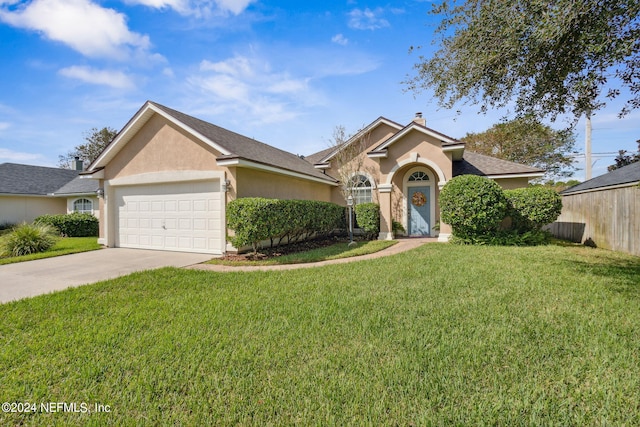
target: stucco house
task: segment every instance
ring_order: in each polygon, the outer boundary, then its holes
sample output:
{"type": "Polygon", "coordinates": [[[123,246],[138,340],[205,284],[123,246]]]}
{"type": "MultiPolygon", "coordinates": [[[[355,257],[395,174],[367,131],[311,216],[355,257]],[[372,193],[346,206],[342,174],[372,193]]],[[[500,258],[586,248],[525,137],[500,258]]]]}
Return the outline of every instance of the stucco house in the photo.
{"type": "Polygon", "coordinates": [[[0,164],[0,224],[14,224],[33,221],[36,217],[45,214],[63,214],[75,212],[90,212],[99,217],[98,199],[96,193],[99,183],[90,180],[80,179],[79,174],[82,169],[80,161],[77,169],[73,170],[11,163],[0,164]]]}
{"type": "MultiPolygon", "coordinates": [[[[542,176],[541,170],[465,151],[463,143],[427,127],[422,117],[417,117],[405,126],[381,117],[362,130],[338,150],[328,150],[304,157],[281,150],[148,100],[82,175],[99,183],[100,243],[109,246],[221,254],[235,250],[227,241],[225,214],[227,202],[240,197],[257,197],[318,200],[346,204],[340,190],[337,158],[341,152],[358,141],[360,148],[349,163],[363,165],[345,185],[353,185],[358,202],[373,200],[381,205],[381,239],[392,239],[392,219],[401,222],[409,235],[438,235],[433,226],[439,221],[438,197],[441,187],[455,175],[470,173],[487,176],[507,188],[526,186],[529,179],[542,176]]],[[[439,233],[441,241],[448,238],[450,230],[446,224],[440,224],[439,233]]]]}

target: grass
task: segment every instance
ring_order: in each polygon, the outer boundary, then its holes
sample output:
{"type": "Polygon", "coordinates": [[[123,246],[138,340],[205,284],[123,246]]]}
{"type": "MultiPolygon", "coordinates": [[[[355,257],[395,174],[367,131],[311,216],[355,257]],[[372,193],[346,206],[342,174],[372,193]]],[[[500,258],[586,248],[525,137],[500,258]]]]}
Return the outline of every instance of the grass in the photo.
{"type": "Polygon", "coordinates": [[[234,260],[214,259],[206,263],[223,265],[242,266],[279,265],[285,264],[308,263],[352,257],[378,252],[391,246],[397,243],[397,241],[379,240],[373,241],[364,241],[356,242],[356,245],[349,246],[348,242],[337,243],[332,245],[313,249],[306,251],[287,254],[262,260],[244,260],[240,261],[234,260]]]}
{"type": "Polygon", "coordinates": [[[597,249],[553,246],[528,248],[482,247],[429,244],[413,251],[374,260],[291,271],[217,273],[166,268],[6,304],[0,306],[0,400],[7,402],[71,402],[109,405],[111,413],[0,414],[0,425],[331,425],[640,425],[640,258],[597,249]]]}
{"type": "Polygon", "coordinates": [[[102,247],[97,242],[97,237],[75,237],[73,238],[62,238],[50,249],[44,252],[21,256],[15,257],[0,257],[0,265],[53,257],[99,249],[102,247]]]}

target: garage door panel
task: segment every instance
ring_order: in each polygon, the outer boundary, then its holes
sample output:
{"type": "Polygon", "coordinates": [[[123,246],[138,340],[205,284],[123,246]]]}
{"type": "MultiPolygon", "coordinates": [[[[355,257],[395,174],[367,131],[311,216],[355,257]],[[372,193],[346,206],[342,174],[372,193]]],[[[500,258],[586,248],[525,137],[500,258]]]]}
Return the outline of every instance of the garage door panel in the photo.
{"type": "MultiPolygon", "coordinates": [[[[177,212],[178,210],[178,202],[177,204],[175,200],[166,200],[164,203],[164,212],[177,212]]],[[[163,209],[159,209],[160,212],[163,209]]]]}
{"type": "Polygon", "coordinates": [[[154,185],[145,185],[115,188],[118,231],[116,229],[116,246],[214,253],[223,253],[221,210],[221,194],[214,192],[220,190],[219,181],[154,185]]]}

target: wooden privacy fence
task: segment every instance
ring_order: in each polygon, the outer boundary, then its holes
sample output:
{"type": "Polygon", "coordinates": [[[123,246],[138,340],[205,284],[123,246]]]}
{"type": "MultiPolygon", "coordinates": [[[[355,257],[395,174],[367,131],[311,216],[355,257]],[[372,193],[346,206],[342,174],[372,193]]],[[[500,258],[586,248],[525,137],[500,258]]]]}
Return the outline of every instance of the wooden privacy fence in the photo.
{"type": "Polygon", "coordinates": [[[563,205],[562,212],[557,221],[547,227],[552,234],[559,238],[640,256],[640,188],[638,184],[608,188],[604,188],[572,194],[563,195],[562,199],[563,205]]]}

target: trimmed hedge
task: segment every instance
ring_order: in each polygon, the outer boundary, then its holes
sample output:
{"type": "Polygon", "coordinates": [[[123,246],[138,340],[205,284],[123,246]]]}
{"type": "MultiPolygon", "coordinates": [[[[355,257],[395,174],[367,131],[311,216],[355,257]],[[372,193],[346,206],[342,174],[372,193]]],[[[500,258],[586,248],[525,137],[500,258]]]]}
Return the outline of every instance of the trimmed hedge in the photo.
{"type": "Polygon", "coordinates": [[[357,223],[364,232],[366,238],[370,240],[378,236],[380,229],[380,206],[375,203],[363,203],[355,205],[354,209],[357,223]]]}
{"type": "Polygon", "coordinates": [[[512,228],[523,232],[540,230],[544,226],[556,220],[560,214],[562,209],[562,200],[560,195],[552,189],[539,186],[509,190],[504,192],[510,204],[510,208],[509,215],[512,220],[512,228]]]}
{"type": "Polygon", "coordinates": [[[231,201],[227,206],[226,215],[228,228],[234,230],[234,236],[228,236],[229,241],[237,248],[249,245],[256,251],[259,243],[270,239],[272,247],[275,239],[280,243],[285,239],[290,242],[299,240],[303,236],[313,235],[318,236],[325,235],[338,228],[344,228],[344,208],[333,203],[309,200],[289,200],[258,198],[242,198],[231,201]]]}
{"type": "Polygon", "coordinates": [[[80,213],[76,212],[71,214],[51,215],[43,215],[36,218],[35,217],[34,224],[45,224],[54,227],[59,231],[61,235],[68,237],[89,237],[98,236],[99,232],[99,222],[97,218],[90,213],[80,213]]]}
{"type": "Polygon", "coordinates": [[[508,202],[501,187],[494,181],[475,175],[462,175],[453,178],[444,185],[440,194],[440,205],[442,213],[442,221],[450,225],[454,236],[464,238],[495,233],[499,228],[502,221],[507,214],[508,202]]]}

